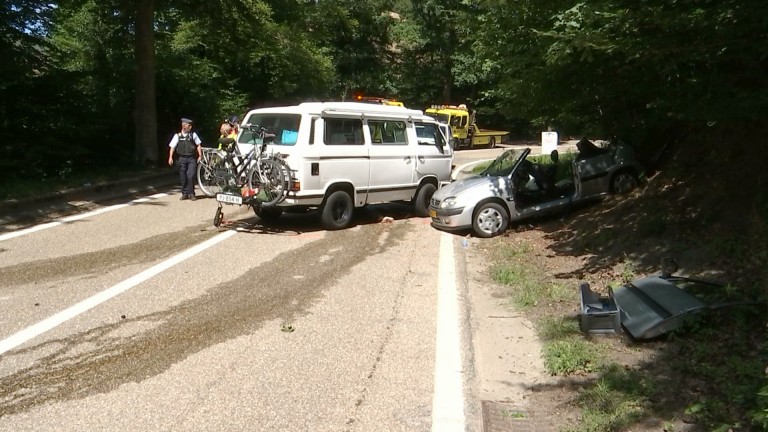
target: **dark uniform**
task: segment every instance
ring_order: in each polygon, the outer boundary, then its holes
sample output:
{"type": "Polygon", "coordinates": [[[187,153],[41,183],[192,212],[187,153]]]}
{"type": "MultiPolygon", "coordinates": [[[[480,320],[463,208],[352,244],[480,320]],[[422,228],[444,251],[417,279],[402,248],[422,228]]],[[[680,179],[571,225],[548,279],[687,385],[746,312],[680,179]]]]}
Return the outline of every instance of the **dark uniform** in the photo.
{"type": "MultiPolygon", "coordinates": [[[[196,178],[197,161],[198,153],[197,148],[200,143],[199,137],[189,129],[185,132],[182,126],[182,131],[176,134],[169,145],[171,148],[171,154],[169,157],[169,164],[172,164],[172,158],[174,151],[178,155],[178,159],[182,199],[195,199],[194,185],[196,178]]],[[[182,120],[182,125],[186,124],[191,126],[192,121],[186,118],[182,120]]]]}

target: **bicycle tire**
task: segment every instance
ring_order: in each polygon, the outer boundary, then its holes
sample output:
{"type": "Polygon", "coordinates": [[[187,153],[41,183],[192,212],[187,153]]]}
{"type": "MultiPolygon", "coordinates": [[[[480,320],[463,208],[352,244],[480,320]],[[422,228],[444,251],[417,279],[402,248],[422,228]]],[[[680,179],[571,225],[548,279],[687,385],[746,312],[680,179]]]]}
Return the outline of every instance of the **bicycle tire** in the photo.
{"type": "Polygon", "coordinates": [[[259,159],[250,170],[248,176],[248,186],[252,189],[257,191],[256,197],[261,203],[261,205],[267,207],[275,205],[285,199],[288,190],[285,182],[283,166],[271,158],[259,159]]]}
{"type": "Polygon", "coordinates": [[[278,164],[280,168],[279,170],[281,177],[282,189],[281,196],[278,203],[283,201],[287,196],[287,195],[290,190],[292,182],[292,172],[289,165],[285,161],[283,158],[275,155],[273,155],[268,158],[278,164]]]}
{"type": "Polygon", "coordinates": [[[212,197],[223,190],[226,185],[226,178],[228,170],[225,165],[223,158],[217,154],[211,154],[206,162],[198,164],[197,170],[198,184],[202,192],[208,197],[212,197]]]}
{"type": "Polygon", "coordinates": [[[283,179],[283,187],[285,190],[285,195],[290,190],[291,186],[292,176],[292,172],[290,167],[284,159],[280,157],[273,156],[270,158],[280,165],[280,168],[283,179]]]}

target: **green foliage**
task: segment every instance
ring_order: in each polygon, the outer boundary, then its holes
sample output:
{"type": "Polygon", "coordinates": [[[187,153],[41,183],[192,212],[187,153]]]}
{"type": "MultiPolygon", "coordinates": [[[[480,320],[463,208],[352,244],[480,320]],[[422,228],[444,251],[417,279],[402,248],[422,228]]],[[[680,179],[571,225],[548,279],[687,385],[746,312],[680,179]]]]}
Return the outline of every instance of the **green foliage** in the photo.
{"type": "Polygon", "coordinates": [[[538,337],[544,341],[552,341],[565,339],[569,337],[582,334],[581,333],[578,320],[570,317],[544,317],[536,323],[538,337]]]}
{"type": "Polygon", "coordinates": [[[758,84],[766,71],[765,55],[768,37],[767,4],[756,0],[741,2],[654,1],[643,3],[643,9],[626,0],[604,0],[595,2],[487,2],[487,19],[495,23],[480,30],[487,44],[478,44],[479,63],[490,62],[506,72],[487,92],[502,101],[498,106],[516,116],[530,119],[542,127],[552,125],[563,133],[618,135],[640,144],[678,133],[685,127],[704,127],[715,122],[754,121],[768,102],[765,87],[758,84]]]}
{"type": "Polygon", "coordinates": [[[594,432],[612,430],[624,430],[636,423],[649,413],[650,409],[649,395],[654,393],[656,386],[654,379],[639,372],[622,368],[620,365],[612,364],[605,369],[596,383],[583,391],[579,396],[578,403],[582,408],[582,418],[580,424],[566,429],[571,432],[594,432]]]}
{"type": "MultiPolygon", "coordinates": [[[[222,116],[242,113],[252,106],[308,100],[349,98],[353,92],[399,97],[415,108],[438,102],[470,103],[484,118],[506,123],[518,135],[531,134],[551,125],[562,134],[621,136],[643,147],[710,125],[762,123],[768,97],[763,78],[768,70],[768,3],[761,1],[650,1],[639,8],[627,0],[601,0],[596,2],[534,1],[501,2],[381,0],[305,1],[243,0],[229,1],[174,0],[155,3],[156,92],[160,149],[176,127],[179,115],[195,116],[205,139],[213,139],[222,116]]],[[[120,0],[72,0],[53,4],[36,0],[22,0],[0,8],[0,53],[7,59],[0,71],[0,137],[5,148],[23,148],[0,168],[25,167],[11,172],[18,178],[56,175],[62,170],[83,170],[129,156],[132,152],[135,83],[134,32],[136,5],[120,0]],[[56,132],[30,140],[24,127],[41,121],[56,132]],[[109,153],[101,150],[109,142],[109,153]]],[[[659,224],[647,227],[655,233],[665,229],[659,224]]]]}
{"type": "Polygon", "coordinates": [[[524,309],[530,308],[543,303],[565,301],[573,298],[575,294],[572,290],[563,285],[542,279],[535,265],[527,254],[531,250],[531,246],[525,243],[510,245],[504,244],[496,252],[495,264],[491,266],[490,272],[494,280],[509,287],[511,299],[515,306],[524,309]]]}
{"type": "Polygon", "coordinates": [[[768,384],[763,386],[757,394],[757,399],[756,408],[752,412],[752,421],[755,426],[760,427],[764,430],[768,430],[768,384]]]}
{"type": "Polygon", "coordinates": [[[568,339],[558,340],[545,345],[543,351],[543,357],[545,366],[550,373],[554,375],[568,375],[578,373],[587,373],[595,371],[599,365],[600,356],[597,345],[593,345],[579,337],[574,337],[568,339]]]}

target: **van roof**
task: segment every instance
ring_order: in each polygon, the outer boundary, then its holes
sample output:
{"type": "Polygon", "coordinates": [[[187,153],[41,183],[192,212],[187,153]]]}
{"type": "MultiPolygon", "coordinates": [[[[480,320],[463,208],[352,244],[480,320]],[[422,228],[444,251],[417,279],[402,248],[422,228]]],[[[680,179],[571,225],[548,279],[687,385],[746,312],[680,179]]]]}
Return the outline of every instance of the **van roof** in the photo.
{"type": "Polygon", "coordinates": [[[397,106],[372,104],[361,102],[305,102],[298,105],[262,108],[251,110],[249,112],[257,111],[260,112],[290,112],[312,114],[320,115],[324,111],[339,111],[368,113],[391,114],[418,116],[424,116],[423,111],[397,106]]]}

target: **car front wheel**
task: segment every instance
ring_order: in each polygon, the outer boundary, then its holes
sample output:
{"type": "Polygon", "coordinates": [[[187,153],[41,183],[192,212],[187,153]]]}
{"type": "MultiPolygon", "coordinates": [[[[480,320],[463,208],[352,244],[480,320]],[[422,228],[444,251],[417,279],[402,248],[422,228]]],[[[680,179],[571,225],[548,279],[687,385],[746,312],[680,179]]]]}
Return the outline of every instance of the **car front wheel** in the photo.
{"type": "Polygon", "coordinates": [[[509,222],[507,214],[505,210],[499,203],[489,202],[480,206],[474,213],[472,226],[474,231],[479,237],[488,238],[496,236],[506,231],[509,222]]]}

